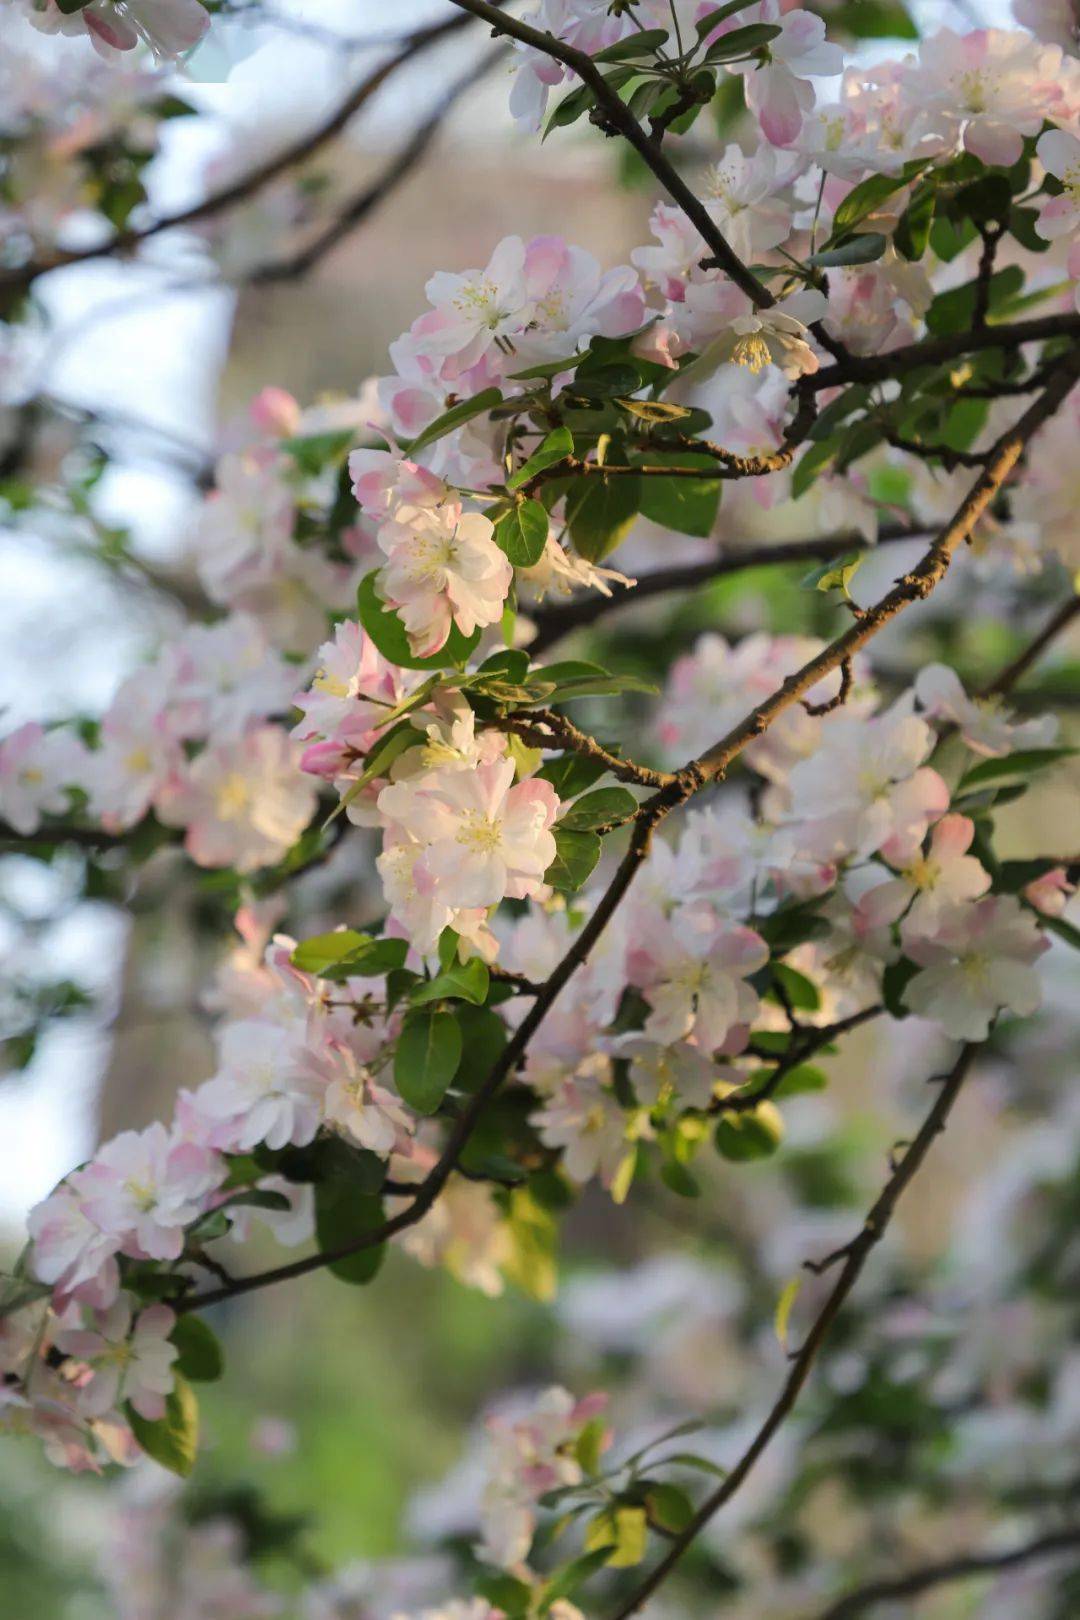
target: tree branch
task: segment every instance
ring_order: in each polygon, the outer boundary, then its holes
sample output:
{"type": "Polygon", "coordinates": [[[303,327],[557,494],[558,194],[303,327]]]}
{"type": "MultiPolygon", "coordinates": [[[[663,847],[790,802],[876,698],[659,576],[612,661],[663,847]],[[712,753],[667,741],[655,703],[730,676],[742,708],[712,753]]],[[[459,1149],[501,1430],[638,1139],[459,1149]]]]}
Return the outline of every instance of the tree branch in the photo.
{"type": "Polygon", "coordinates": [[[978,694],[984,698],[1006,693],[1025,675],[1057,637],[1080,615],[1080,594],[1076,594],[1067,599],[1030,643],[978,694]]]}
{"type": "Polygon", "coordinates": [[[914,1140],[902,1156],[852,1244],[840,1274],[794,1360],[779,1395],[753,1439],[721,1484],[704,1500],[685,1529],[675,1539],[664,1556],[612,1616],[612,1620],[628,1620],[660,1586],[715,1514],[736,1494],[796,1404],[830,1330],[858,1280],[868,1258],[889,1225],[898,1201],[923,1163],[936,1136],[943,1131],[970,1066],[974,1048],[965,1045],[914,1140]]]}
{"type": "Polygon", "coordinates": [[[872,383],[896,376],[921,366],[938,364],[987,348],[1016,349],[1029,342],[1047,341],[1059,337],[1080,338],[1080,314],[1062,313],[1017,323],[996,325],[927,339],[883,353],[863,356],[850,354],[843,360],[799,379],[799,390],[817,392],[853,382],[872,383]]]}
{"type": "Polygon", "coordinates": [[[186,208],[160,217],[144,227],[120,231],[103,243],[87,248],[57,251],[46,257],[0,272],[0,293],[24,291],[37,277],[59,268],[131,251],[162,232],[209,218],[247,199],[341,134],[355,115],[396,71],[424,52],[469,24],[468,17],[456,17],[416,30],[405,37],[400,49],[361,80],[319,126],[219,191],[186,208]]]}
{"type": "Polygon", "coordinates": [[[847,1594],[818,1615],[815,1620],[851,1620],[881,1602],[912,1598],[939,1585],[988,1573],[998,1573],[1064,1551],[1080,1548],[1080,1523],[1044,1534],[1029,1542],[1003,1551],[988,1551],[961,1555],[916,1569],[899,1576],[871,1583],[847,1594]]]}
{"type": "Polygon", "coordinates": [[[567,66],[592,90],[608,124],[624,136],[696,228],[716,263],[759,309],[776,303],[772,294],[740,260],[708,212],[658,146],[635,119],[622,99],[609,87],[601,71],[588,54],[578,50],[553,35],[533,27],[512,15],[503,15],[487,0],[450,0],[457,8],[491,24],[493,30],[517,39],[567,66]]]}

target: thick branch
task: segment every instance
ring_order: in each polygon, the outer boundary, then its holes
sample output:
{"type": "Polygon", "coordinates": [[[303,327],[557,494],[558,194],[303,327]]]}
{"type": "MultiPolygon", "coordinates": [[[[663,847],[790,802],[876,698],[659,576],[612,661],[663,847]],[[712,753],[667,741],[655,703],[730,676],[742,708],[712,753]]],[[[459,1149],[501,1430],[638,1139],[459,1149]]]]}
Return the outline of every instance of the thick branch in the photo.
{"type": "Polygon", "coordinates": [[[921,366],[932,366],[987,348],[1015,349],[1027,343],[1045,341],[1060,337],[1080,338],[1080,314],[1062,313],[1018,323],[995,325],[924,340],[880,354],[862,356],[849,354],[844,360],[800,379],[798,387],[809,392],[817,392],[854,382],[871,383],[894,377],[921,366]]]}
{"type": "Polygon", "coordinates": [[[247,199],[340,135],[356,114],[395,72],[420,54],[468,24],[468,17],[455,17],[408,34],[398,52],[367,74],[318,127],[220,190],[186,208],[154,220],[145,227],[122,230],[104,242],[89,248],[56,251],[51,255],[0,273],[0,292],[24,290],[38,277],[57,268],[128,252],[165,231],[209,218],[247,199]]]}
{"type": "MultiPolygon", "coordinates": [[[[639,578],[633,591],[619,597],[606,597],[595,593],[542,609],[532,616],[538,631],[529,649],[534,656],[573,631],[584,627],[613,611],[629,608],[649,597],[697,587],[718,578],[757,567],[824,561],[858,551],[875,549],[860,531],[845,531],[836,534],[776,543],[722,553],[697,562],[653,571],[639,578]]],[[[901,525],[889,525],[878,531],[877,546],[920,538],[920,531],[901,525]]]]}
{"type": "Polygon", "coordinates": [[[981,1575],[999,1573],[1060,1552],[1080,1549],[1080,1523],[1043,1535],[1025,1544],[1002,1551],[990,1551],[965,1554],[917,1569],[900,1576],[871,1583],[847,1594],[818,1615],[815,1620],[851,1620],[882,1602],[911,1598],[940,1585],[981,1575]]]}
{"type": "Polygon", "coordinates": [[[685,1529],[674,1540],[664,1556],[615,1613],[611,1620],[628,1620],[660,1586],[715,1514],[735,1495],[793,1409],[835,1321],[858,1280],[868,1258],[889,1225],[899,1199],[920,1168],[936,1136],[943,1130],[968,1071],[974,1048],[965,1045],[914,1140],[897,1163],[883,1191],[868,1214],[860,1233],[850,1246],[842,1270],[794,1360],[778,1398],[747,1448],[716,1490],[707,1497],[685,1529]]]}

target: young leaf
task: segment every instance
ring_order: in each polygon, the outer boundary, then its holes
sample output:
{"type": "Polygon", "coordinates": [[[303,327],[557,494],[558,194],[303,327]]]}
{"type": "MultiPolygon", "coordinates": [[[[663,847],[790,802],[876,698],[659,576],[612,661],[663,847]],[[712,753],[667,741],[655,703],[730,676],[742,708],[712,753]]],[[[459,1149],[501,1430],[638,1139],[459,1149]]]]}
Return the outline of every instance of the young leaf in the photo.
{"type": "Polygon", "coordinates": [[[487,997],[490,979],[489,971],[485,963],[478,958],[472,958],[464,963],[452,962],[432,980],[419,983],[410,996],[411,1003],[415,1006],[428,1004],[443,999],[461,999],[476,1005],[483,1005],[487,997]]]}
{"type": "Polygon", "coordinates": [[[627,789],[619,787],[599,789],[584,796],[568,808],[557,823],[561,829],[586,831],[613,823],[625,822],[634,816],[638,807],[637,801],[627,789]]]}
{"type": "Polygon", "coordinates": [[[202,1318],[191,1313],[178,1317],[169,1337],[179,1352],[174,1369],[187,1379],[197,1381],[215,1381],[221,1377],[224,1367],[224,1358],[220,1344],[213,1331],[202,1318]]]}
{"type": "MultiPolygon", "coordinates": [[[[382,1226],[383,1212],[381,1199],[363,1191],[346,1175],[332,1175],[317,1182],[315,1188],[315,1224],[319,1249],[324,1252],[337,1252],[362,1242],[382,1226]]],[[[328,1267],[333,1276],[358,1286],[369,1282],[380,1269],[386,1244],[371,1243],[331,1262],[328,1267]]]]}
{"type": "Polygon", "coordinates": [[[545,873],[545,881],[562,892],[575,892],[585,883],[599,861],[602,845],[600,837],[591,831],[576,831],[564,829],[557,824],[554,831],[557,852],[556,857],[545,873]]]}
{"type": "MultiPolygon", "coordinates": [[[[647,476],[640,480],[640,513],[664,528],[699,538],[708,538],[714,528],[723,485],[716,477],[696,479],[647,476]]],[[[704,454],[649,451],[643,458],[649,466],[666,465],[700,466],[703,471],[715,471],[715,462],[704,454]]]]}
{"type": "Polygon", "coordinates": [[[668,39],[668,31],[662,27],[635,32],[593,54],[593,61],[603,63],[654,54],[668,39]]]}
{"type": "Polygon", "coordinates": [[[546,508],[537,500],[528,498],[503,515],[495,526],[494,535],[495,542],[515,567],[533,567],[543,554],[548,538],[550,521],[546,508]]]}
{"type": "Polygon", "coordinates": [[[447,1012],[427,1008],[408,1014],[397,1041],[394,1062],[394,1079],[402,1098],[420,1114],[432,1114],[438,1109],[458,1067],[462,1051],[461,1031],[453,1015],[447,1012]]]}
{"type": "Polygon", "coordinates": [[[775,24],[755,23],[744,26],[722,35],[708,48],[704,60],[711,63],[731,60],[748,55],[766,45],[780,34],[781,28],[775,24]]]}
{"type": "Polygon", "coordinates": [[[564,426],[559,426],[549,433],[538,447],[507,481],[507,489],[518,490],[537,473],[573,454],[574,448],[573,434],[564,426]]]}
{"type": "Polygon", "coordinates": [[[795,1275],[785,1285],[779,1297],[774,1316],[774,1330],[781,1348],[787,1349],[787,1334],[791,1313],[801,1285],[802,1279],[800,1275],[795,1275]]]}
{"type": "Polygon", "coordinates": [[[502,403],[502,394],[498,388],[489,387],[471,398],[453,406],[436,418],[410,442],[402,447],[410,456],[469,421],[502,403]]]}
{"type": "Polygon", "coordinates": [[[872,232],[854,236],[839,246],[813,254],[806,261],[809,265],[822,268],[847,266],[872,262],[882,257],[888,245],[887,238],[879,233],[872,232]]]}
{"type": "Polygon", "coordinates": [[[171,1392],[166,1398],[166,1411],[162,1419],[150,1420],[143,1417],[128,1403],[125,1408],[125,1414],[138,1444],[144,1452],[168,1470],[182,1477],[190,1476],[196,1459],[198,1435],[198,1404],[195,1396],[183,1376],[178,1374],[171,1392]]]}

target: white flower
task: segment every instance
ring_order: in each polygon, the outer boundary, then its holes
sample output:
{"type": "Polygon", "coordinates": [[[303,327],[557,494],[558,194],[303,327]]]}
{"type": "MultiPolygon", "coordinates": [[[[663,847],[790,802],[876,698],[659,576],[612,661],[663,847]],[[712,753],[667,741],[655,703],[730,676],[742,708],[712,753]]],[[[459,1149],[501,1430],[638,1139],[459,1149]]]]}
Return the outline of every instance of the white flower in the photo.
{"type": "Polygon", "coordinates": [[[308,825],[317,803],[314,785],[299,769],[300,747],[278,726],[267,724],[245,732],[241,738],[210,745],[169,782],[159,795],[157,811],[166,824],[186,827],[185,847],[192,859],[202,866],[233,866],[244,873],[280,860],[308,825]]]}
{"type": "Polygon", "coordinates": [[[933,664],[920,669],[915,682],[915,693],[919,703],[926,713],[936,719],[946,719],[958,727],[968,747],[977,754],[994,757],[1007,755],[1018,749],[1043,748],[1053,743],[1058,731],[1058,718],[1048,715],[1017,723],[1012,721],[1011,712],[998,697],[969,699],[955,670],[943,664],[933,664]]]}
{"type": "Polygon", "coordinates": [[[759,999],[747,978],[765,965],[769,956],[768,946],[754,930],[734,924],[716,915],[706,904],[684,905],[670,918],[631,946],[628,964],[629,977],[640,987],[651,1009],[644,1027],[645,1036],[660,1043],[672,1043],[691,1036],[705,1053],[723,1049],[732,1038],[736,1049],[744,1042],[744,1032],[758,1011],[759,999]]]}
{"type": "Polygon", "coordinates": [[[902,1000],[913,1012],[938,1021],[948,1035],[958,1040],[979,1041],[986,1039],[993,1019],[1003,1010],[1024,1018],[1031,1015],[1041,1004],[1041,985],[1031,964],[1049,946],[1036,921],[1015,896],[992,896],[951,910],[934,937],[908,941],[908,952],[923,968],[906,986],[902,1000]]]}
{"type": "Polygon", "coordinates": [[[128,1400],[140,1415],[152,1421],[165,1416],[165,1400],[174,1385],[173,1363],[180,1353],[169,1337],[176,1320],[174,1312],[163,1304],[151,1305],[134,1317],[132,1295],[122,1294],[105,1313],[91,1313],[89,1322],[79,1306],[70,1307],[54,1337],[58,1350],[87,1364],[93,1373],[88,1383],[79,1385],[78,1407],[89,1419],[103,1416],[128,1400]]]}
{"type": "Polygon", "coordinates": [[[336,1126],[358,1145],[386,1159],[403,1138],[412,1133],[414,1122],[397,1097],[377,1081],[368,1068],[361,1064],[348,1048],[332,1042],[319,1059],[319,1072],[327,1081],[324,1104],[324,1111],[327,1122],[336,1126]]]}
{"type": "Polygon", "coordinates": [[[720,1073],[702,1049],[681,1041],[665,1045],[635,1034],[613,1041],[612,1056],[629,1059],[629,1078],[638,1102],[650,1108],[671,1099],[676,1106],[705,1108],[711,1100],[720,1073]]]}
{"type": "Polygon", "coordinates": [[[29,836],[39,829],[43,816],[62,814],[68,807],[67,786],[82,781],[86,771],[86,754],[75,735],[65,731],[48,731],[31,721],[18,728],[0,742],[0,817],[22,835],[29,836]]]}
{"type": "Polygon", "coordinates": [[[952,814],[944,816],[932,831],[928,853],[919,853],[901,868],[900,875],[869,890],[859,902],[858,913],[865,924],[872,927],[890,923],[903,917],[902,932],[906,944],[917,938],[934,936],[950,911],[959,904],[979,898],[990,888],[991,878],[977,859],[967,854],[974,836],[974,823],[964,815],[952,814]]]}
{"type": "Polygon", "coordinates": [[[219,1186],[224,1176],[223,1160],[206,1148],[179,1138],[158,1121],[141,1132],[125,1131],[104,1144],[86,1167],[68,1178],[88,1216],[102,1231],[117,1239],[126,1253],[158,1260],[176,1260],[183,1250],[184,1228],[206,1210],[209,1195],[219,1186]]]}
{"type": "Polygon", "coordinates": [[[481,513],[462,513],[459,503],[446,503],[436,508],[420,508],[384,522],[378,532],[378,542],[388,560],[377,576],[377,588],[382,599],[398,612],[416,656],[432,655],[443,646],[454,623],[465,636],[500,619],[513,577],[513,566],[493,540],[494,525],[481,513]]]}
{"type": "Polygon", "coordinates": [[[964,147],[988,164],[1010,166],[1020,158],[1024,137],[1036,134],[1064,94],[1068,74],[1059,47],[1037,43],[1025,32],[983,28],[960,36],[948,27],[921,42],[918,60],[909,59],[905,88],[912,107],[942,112],[963,125],[964,147]]]}
{"type": "Polygon", "coordinates": [[[581,1067],[573,1076],[559,1080],[541,1108],[530,1115],[530,1121],[536,1128],[544,1145],[561,1151],[561,1167],[574,1182],[584,1183],[597,1175],[605,1187],[610,1186],[627,1151],[627,1118],[609,1089],[603,1084],[597,1071],[604,1066],[599,1058],[581,1067]]]}
{"type": "Polygon", "coordinates": [[[799,845],[822,858],[832,860],[884,850],[890,859],[917,851],[929,825],[948,809],[949,792],[938,772],[921,764],[936,744],[931,726],[911,713],[908,700],[901,700],[885,713],[866,720],[839,713],[829,717],[817,752],[794,766],[789,781],[792,810],[788,819],[799,845]]]}
{"type": "Polygon", "coordinates": [[[261,1019],[247,1019],[226,1026],[221,1036],[217,1073],[197,1089],[192,1102],[214,1145],[231,1152],[246,1152],[262,1141],[275,1150],[288,1144],[305,1145],[313,1139],[321,1119],[324,1084],[317,1073],[301,1029],[293,1030],[261,1019]]]}

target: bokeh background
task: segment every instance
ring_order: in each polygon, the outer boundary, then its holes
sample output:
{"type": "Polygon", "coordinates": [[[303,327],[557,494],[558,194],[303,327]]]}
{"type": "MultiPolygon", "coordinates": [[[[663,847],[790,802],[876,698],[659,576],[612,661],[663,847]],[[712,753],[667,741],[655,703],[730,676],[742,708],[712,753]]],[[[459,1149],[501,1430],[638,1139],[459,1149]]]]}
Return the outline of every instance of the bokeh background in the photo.
{"type": "MultiPolygon", "coordinates": [[[[730,1436],[784,1365],[774,1337],[749,1329],[766,1291],[850,1222],[879,1181],[887,1147],[908,1128],[937,1051],[913,1020],[898,1045],[862,1031],[847,1044],[834,1090],[791,1105],[784,1150],[766,1165],[715,1169],[697,1207],[653,1188],[627,1213],[589,1195],[567,1224],[563,1289],[548,1302],[512,1289],[492,1300],[395,1252],[370,1292],[317,1276],[218,1309],[231,1372],[201,1392],[207,1447],[191,1489],[197,1500],[253,1482],[274,1512],[304,1517],[303,1546],[314,1570],[470,1537],[467,1427],[501,1391],[562,1380],[578,1391],[625,1379],[624,1422],[710,1409],[730,1436]]],[[[515,132],[506,111],[506,65],[499,62],[449,114],[424,160],[378,211],[303,278],[243,287],[244,269],[303,232],[292,190],[248,206],[207,234],[168,232],[135,265],[103,260],[51,275],[39,290],[47,324],[35,361],[38,383],[65,409],[91,412],[108,459],[86,524],[15,525],[0,532],[0,699],[6,723],[102,711],[117,685],[182,619],[196,591],[189,541],[212,457],[242,436],[245,402],[270,381],[308,400],[356,394],[423,303],[423,285],[433,269],[484,263],[500,235],[557,231],[614,264],[646,237],[651,190],[593,131],[541,145],[515,132]],[[123,557],[105,542],[110,531],[124,532],[123,557]]],[[[202,991],[223,941],[197,884],[153,867],[121,901],[84,899],[75,865],[0,860],[0,938],[12,981],[77,986],[74,1011],[28,1031],[12,992],[9,1034],[20,1062],[0,1079],[0,1250],[17,1253],[26,1211],[104,1135],[166,1115],[175,1091],[211,1073],[212,1049],[202,991]]],[[[443,15],[435,0],[293,0],[276,24],[241,18],[218,26],[182,88],[201,116],[174,120],[148,178],[155,210],[178,209],[318,122],[380,53],[355,42],[443,15]]],[[[137,1483],[72,1480],[53,1473],[28,1443],[0,1441],[0,1612],[14,1620],[99,1620],[117,1613],[104,1576],[115,1496],[137,1483]]],[[[1013,1159],[1076,1050],[1067,1019],[1068,966],[1053,959],[1051,1007],[1019,1056],[1006,1047],[950,1144],[950,1172],[903,1213],[901,1250],[913,1265],[940,1252],[943,1232],[957,1228],[970,1265],[984,1262],[997,1230],[979,1200],[987,1168],[1013,1159]],[[1035,1077],[1022,1105],[1012,1084],[1018,1063],[1035,1077]]],[[[785,571],[768,571],[611,618],[602,652],[615,667],[655,670],[704,629],[824,629],[828,607],[785,571]]],[[[456,39],[393,79],[319,166],[311,209],[366,182],[484,47],[475,36],[456,39]]],[[[879,662],[896,674],[945,649],[974,669],[991,670],[1010,639],[992,583],[976,585],[978,611],[958,615],[957,589],[973,590],[970,578],[944,589],[914,631],[881,638],[879,662]]],[[[303,883],[290,924],[298,934],[349,917],[374,914],[369,852],[358,837],[350,855],[303,883]]],[[[1039,854],[1068,827],[1076,783],[1062,782],[1010,829],[1011,855],[1039,854]]],[[[867,1533],[866,1508],[838,1495],[802,1505],[814,1534],[839,1548],[867,1533]]],[[[695,544],[644,532],[620,566],[648,568],[695,544]]],[[[915,6],[924,21],[1003,17],[1005,5],[915,6]]],[[[896,555],[864,565],[856,594],[870,595],[903,561],[896,555]]],[[[787,1466],[783,1451],[762,1476],[762,1495],[787,1466]]],[[[644,729],[648,707],[639,703],[620,722],[644,729]]]]}

